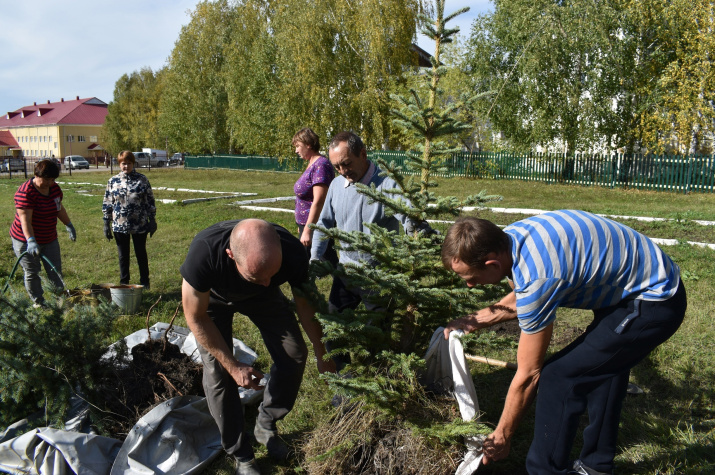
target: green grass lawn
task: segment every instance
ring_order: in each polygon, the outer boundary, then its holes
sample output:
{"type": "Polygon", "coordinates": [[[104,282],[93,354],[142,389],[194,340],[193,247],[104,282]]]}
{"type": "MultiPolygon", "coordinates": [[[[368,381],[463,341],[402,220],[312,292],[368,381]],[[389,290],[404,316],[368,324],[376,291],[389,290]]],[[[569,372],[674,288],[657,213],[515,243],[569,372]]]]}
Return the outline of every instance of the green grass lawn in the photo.
{"type": "MultiPolygon", "coordinates": [[[[625,400],[617,460],[619,473],[650,474],[715,473],[715,353],[714,344],[715,251],[682,244],[663,248],[680,266],[689,297],[687,317],[679,332],[634,369],[632,378],[646,393],[625,400]]],[[[493,207],[547,209],[577,208],[604,214],[669,218],[674,220],[663,223],[643,223],[630,220],[619,220],[653,237],[715,243],[715,226],[695,225],[692,220],[715,220],[715,194],[680,194],[541,184],[533,182],[477,180],[454,178],[441,180],[437,193],[462,197],[482,190],[505,197],[493,207]]],[[[291,212],[249,211],[230,205],[241,198],[207,201],[186,205],[157,203],[158,232],[148,242],[152,288],[144,293],[141,312],[118,317],[114,330],[117,339],[143,327],[147,309],[161,294],[162,300],[152,313],[151,322],[169,321],[180,301],[180,267],[195,233],[220,220],[255,217],[273,221],[297,233],[291,212]]],[[[119,281],[116,243],[105,240],[102,230],[101,202],[109,171],[61,175],[65,206],[78,232],[77,242],[70,242],[63,227],[59,227],[65,281],[70,288],[119,281]]],[[[201,189],[231,193],[257,193],[256,198],[290,196],[297,174],[216,170],[157,169],[145,172],[154,188],[201,189]]],[[[309,365],[296,407],[278,427],[297,448],[306,441],[312,428],[332,415],[327,386],[318,378],[315,364],[309,365]]],[[[484,422],[496,425],[511,377],[509,370],[471,363],[484,422]]],[[[8,231],[14,212],[13,195],[22,180],[0,178],[0,229],[4,229],[0,242],[0,283],[4,286],[15,260],[8,231]]],[[[532,414],[527,415],[515,439],[509,460],[480,468],[479,473],[508,474],[523,473],[523,463],[532,435],[532,414]]],[[[564,309],[560,310],[551,351],[556,351],[588,324],[590,312],[564,309]]],[[[266,371],[271,365],[257,331],[244,317],[236,316],[233,333],[259,353],[258,367],[266,371]]],[[[260,447],[256,447],[262,471],[276,474],[303,473],[300,455],[287,464],[274,464],[260,447]]],[[[212,196],[183,191],[157,190],[157,197],[179,200],[212,196]]],[[[206,474],[233,474],[232,462],[222,455],[213,463],[206,474]]],[[[482,210],[475,213],[505,225],[522,216],[482,210]]],[[[485,356],[514,362],[516,349],[482,351],[485,356]]],[[[21,271],[12,279],[12,291],[24,292],[21,271]]],[[[135,261],[131,263],[132,283],[139,280],[135,261]]],[[[260,205],[288,209],[290,204],[280,203],[260,205]]],[[[327,292],[328,279],[320,280],[320,289],[327,292]]],[[[249,425],[256,408],[247,408],[249,425]]],[[[186,326],[181,315],[175,324],[186,326]]]]}

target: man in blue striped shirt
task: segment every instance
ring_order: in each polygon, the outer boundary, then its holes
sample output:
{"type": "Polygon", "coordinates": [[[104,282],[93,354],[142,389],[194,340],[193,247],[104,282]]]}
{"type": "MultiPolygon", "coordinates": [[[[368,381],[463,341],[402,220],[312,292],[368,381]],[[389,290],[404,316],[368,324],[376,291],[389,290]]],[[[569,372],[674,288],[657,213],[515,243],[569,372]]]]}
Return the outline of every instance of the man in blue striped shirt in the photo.
{"type": "Polygon", "coordinates": [[[484,442],[485,464],[508,456],[511,439],[526,409],[537,393],[534,438],[525,463],[530,474],[612,473],[620,411],[626,394],[630,369],[671,336],[682,323],[687,304],[678,266],[648,238],[621,224],[583,211],[563,210],[546,213],[514,223],[502,230],[491,222],[476,218],[461,218],[448,230],[442,249],[442,263],[464,279],[469,287],[500,282],[506,276],[514,290],[496,304],[449,323],[445,330],[445,338],[453,330],[475,331],[509,319],[517,319],[522,330],[517,353],[518,369],[510,386],[501,418],[495,430],[484,442]],[[543,363],[551,337],[558,307],[589,309],[594,311],[594,319],[583,335],[543,363]],[[579,459],[571,464],[569,458],[581,414],[588,409],[589,423],[583,434],[583,446],[579,459]]]}

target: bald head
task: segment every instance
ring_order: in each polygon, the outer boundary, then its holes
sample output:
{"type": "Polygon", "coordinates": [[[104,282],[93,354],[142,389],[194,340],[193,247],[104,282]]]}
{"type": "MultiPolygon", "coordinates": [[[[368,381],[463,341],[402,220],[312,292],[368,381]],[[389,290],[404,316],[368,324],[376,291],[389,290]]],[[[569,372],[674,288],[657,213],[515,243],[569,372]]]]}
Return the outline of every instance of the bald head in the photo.
{"type": "Polygon", "coordinates": [[[239,272],[247,281],[266,286],[270,284],[271,277],[279,271],[282,261],[282,251],[280,237],[272,224],[260,219],[247,219],[239,222],[232,231],[230,239],[230,248],[225,251],[235,262],[239,272]]]}

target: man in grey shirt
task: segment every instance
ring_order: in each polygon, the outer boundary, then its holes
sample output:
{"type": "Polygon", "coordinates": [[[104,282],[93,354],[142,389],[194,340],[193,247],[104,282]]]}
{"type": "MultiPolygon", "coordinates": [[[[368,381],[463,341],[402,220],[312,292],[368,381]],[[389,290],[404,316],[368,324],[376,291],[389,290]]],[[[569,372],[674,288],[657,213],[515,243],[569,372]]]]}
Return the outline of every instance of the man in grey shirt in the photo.
{"type": "MultiPolygon", "coordinates": [[[[387,215],[385,206],[378,202],[371,202],[367,196],[358,192],[355,183],[361,183],[368,186],[374,185],[377,190],[389,191],[399,187],[393,179],[381,175],[382,171],[373,163],[367,159],[367,151],[360,137],[350,132],[339,132],[331,141],[328,148],[330,161],[340,175],[333,180],[329,188],[319,220],[316,224],[325,228],[337,228],[345,232],[356,231],[371,233],[366,224],[376,224],[390,231],[398,231],[400,222],[409,234],[419,227],[402,214],[387,215]]],[[[369,301],[369,291],[351,286],[342,278],[335,276],[328,301],[330,313],[339,313],[348,308],[354,309],[363,301],[366,308],[372,311],[384,311],[385,309],[369,301]]],[[[325,234],[316,228],[314,234],[310,260],[318,260],[323,256],[328,244],[325,234]]],[[[372,259],[369,254],[342,249],[339,253],[339,264],[349,263],[361,265],[362,261],[370,263],[372,259]]],[[[334,357],[339,369],[347,362],[334,357]]],[[[331,345],[329,341],[326,345],[330,349],[331,345]]],[[[428,227],[424,222],[423,227],[428,227]]]]}

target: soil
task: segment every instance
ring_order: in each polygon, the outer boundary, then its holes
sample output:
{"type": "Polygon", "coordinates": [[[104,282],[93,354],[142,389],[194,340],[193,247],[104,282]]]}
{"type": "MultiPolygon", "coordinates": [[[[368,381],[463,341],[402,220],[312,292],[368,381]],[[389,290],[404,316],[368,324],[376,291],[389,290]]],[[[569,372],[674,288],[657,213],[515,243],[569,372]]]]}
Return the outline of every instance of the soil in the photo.
{"type": "Polygon", "coordinates": [[[202,365],[192,361],[189,356],[181,352],[178,346],[163,340],[148,340],[147,342],[134,346],[131,351],[132,361],[123,367],[113,369],[114,377],[106,380],[100,390],[104,397],[105,405],[97,424],[107,436],[123,440],[139,418],[158,404],[174,397],[184,395],[204,395],[202,384],[202,365]]]}
{"type": "MultiPolygon", "coordinates": [[[[584,332],[583,328],[572,326],[557,326],[554,331],[552,338],[551,344],[559,348],[568,344],[574,340],[584,332]]],[[[517,320],[510,320],[505,322],[497,324],[489,328],[490,330],[494,331],[497,335],[502,336],[511,337],[518,342],[521,332],[517,320]]]]}
{"type": "Polygon", "coordinates": [[[521,331],[517,319],[513,320],[510,320],[494,325],[489,328],[490,331],[494,331],[498,336],[504,336],[513,337],[515,341],[518,341],[521,333],[521,331]]]}

